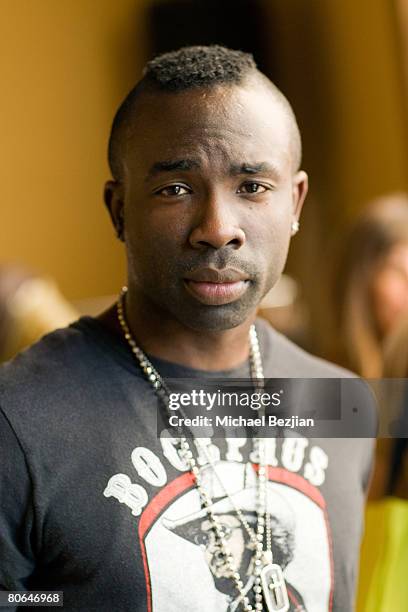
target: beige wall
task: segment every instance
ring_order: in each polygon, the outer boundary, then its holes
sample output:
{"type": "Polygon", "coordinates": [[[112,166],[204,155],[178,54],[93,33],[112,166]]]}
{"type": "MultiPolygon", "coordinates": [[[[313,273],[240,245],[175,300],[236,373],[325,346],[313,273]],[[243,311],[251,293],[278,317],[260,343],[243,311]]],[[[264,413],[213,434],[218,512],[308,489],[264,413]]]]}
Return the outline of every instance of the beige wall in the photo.
{"type": "Polygon", "coordinates": [[[405,93],[407,96],[408,88],[408,4],[407,0],[396,0],[397,4],[397,17],[399,30],[400,40],[400,46],[403,63],[404,71],[404,77],[405,93]]]}
{"type": "Polygon", "coordinates": [[[0,107],[2,145],[0,151],[2,197],[0,223],[0,262],[20,261],[56,278],[62,290],[71,299],[116,292],[124,277],[123,251],[114,238],[101,198],[104,180],[109,177],[106,159],[106,144],[113,112],[119,101],[138,77],[145,58],[146,44],[143,25],[144,2],[132,0],[25,0],[13,1],[1,0],[0,43],[0,60],[2,83],[0,107]]]}
{"type": "Polygon", "coordinates": [[[356,208],[360,207],[369,199],[391,190],[408,188],[408,167],[407,112],[403,79],[402,60],[400,56],[399,31],[397,27],[394,2],[387,0],[361,0],[357,2],[349,0],[338,3],[328,3],[327,12],[328,35],[332,45],[331,53],[333,64],[332,84],[334,120],[333,125],[335,146],[333,152],[333,165],[341,171],[338,175],[333,172],[333,186],[339,185],[346,216],[352,217],[356,208]]]}

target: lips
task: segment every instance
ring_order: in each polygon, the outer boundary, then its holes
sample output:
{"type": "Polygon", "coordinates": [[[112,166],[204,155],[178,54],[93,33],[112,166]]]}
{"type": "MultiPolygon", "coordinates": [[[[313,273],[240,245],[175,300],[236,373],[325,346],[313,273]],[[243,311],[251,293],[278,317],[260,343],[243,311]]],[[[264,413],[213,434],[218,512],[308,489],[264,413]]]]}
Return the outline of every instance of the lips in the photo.
{"type": "Polygon", "coordinates": [[[212,557],[210,563],[210,568],[213,574],[217,578],[231,578],[231,569],[226,562],[225,557],[222,550],[220,549],[211,551],[212,553],[212,557]]]}
{"type": "Polygon", "coordinates": [[[231,268],[221,270],[217,270],[213,268],[203,268],[189,273],[184,279],[184,281],[187,291],[202,303],[206,305],[224,305],[239,299],[246,291],[250,282],[247,276],[241,271],[231,268]]]}

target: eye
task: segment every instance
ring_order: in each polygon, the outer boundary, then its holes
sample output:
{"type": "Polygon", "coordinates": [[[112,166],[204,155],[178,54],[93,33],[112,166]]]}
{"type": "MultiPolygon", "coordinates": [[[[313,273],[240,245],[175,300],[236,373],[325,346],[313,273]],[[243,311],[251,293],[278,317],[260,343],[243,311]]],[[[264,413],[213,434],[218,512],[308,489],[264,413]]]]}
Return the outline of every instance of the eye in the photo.
{"type": "Polygon", "coordinates": [[[160,189],[155,192],[155,194],[167,197],[176,197],[186,195],[192,192],[190,189],[184,185],[178,184],[174,184],[160,189]]]}
{"type": "Polygon", "coordinates": [[[223,525],[224,535],[225,538],[228,539],[231,537],[233,529],[230,527],[226,525],[223,525]]]}
{"type": "Polygon", "coordinates": [[[208,534],[199,532],[193,536],[194,543],[199,546],[204,546],[205,548],[208,544],[210,539],[208,534]]]}
{"type": "Polygon", "coordinates": [[[253,194],[258,194],[266,192],[269,188],[266,186],[262,184],[255,182],[250,181],[252,182],[246,182],[242,184],[238,190],[238,193],[253,194]]]}

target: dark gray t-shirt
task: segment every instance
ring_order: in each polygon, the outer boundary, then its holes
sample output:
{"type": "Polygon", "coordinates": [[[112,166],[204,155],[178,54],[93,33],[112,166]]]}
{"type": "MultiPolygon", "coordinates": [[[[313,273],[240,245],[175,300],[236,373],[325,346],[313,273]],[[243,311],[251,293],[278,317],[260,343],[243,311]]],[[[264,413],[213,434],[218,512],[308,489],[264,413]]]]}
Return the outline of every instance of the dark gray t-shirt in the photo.
{"type": "MultiPolygon", "coordinates": [[[[158,438],[156,426],[157,397],[142,376],[127,345],[96,320],[86,316],[68,328],[54,332],[0,369],[0,589],[63,590],[65,609],[90,611],[211,612],[240,610],[232,580],[224,578],[216,539],[202,510],[192,477],[181,461],[172,437],[158,438]]],[[[292,610],[313,612],[352,611],[362,525],[364,494],[370,471],[373,442],[368,439],[315,439],[289,436],[268,441],[268,500],[270,505],[275,559],[284,569],[292,610]]],[[[223,525],[245,584],[251,582],[252,547],[231,503],[231,497],[250,522],[254,520],[256,497],[254,466],[258,462],[249,439],[207,441],[207,450],[217,464],[222,487],[202,451],[197,452],[204,484],[214,499],[214,509],[223,525]]],[[[348,373],[302,351],[259,319],[257,325],[266,377],[340,377],[348,373]]],[[[164,377],[249,377],[248,364],[228,372],[201,372],[154,358],[153,363],[164,377]]]]}

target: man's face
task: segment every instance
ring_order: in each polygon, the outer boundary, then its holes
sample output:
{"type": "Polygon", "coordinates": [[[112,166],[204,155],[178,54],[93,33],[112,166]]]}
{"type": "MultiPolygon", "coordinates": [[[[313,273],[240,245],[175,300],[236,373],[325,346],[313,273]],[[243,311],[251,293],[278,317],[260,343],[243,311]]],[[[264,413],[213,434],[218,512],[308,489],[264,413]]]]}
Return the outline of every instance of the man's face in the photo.
{"type": "MultiPolygon", "coordinates": [[[[202,549],[207,564],[213,576],[216,588],[221,592],[229,594],[231,590],[231,571],[214,530],[212,523],[207,519],[198,519],[175,528],[174,533],[198,546],[202,549]]],[[[229,549],[234,559],[235,564],[244,581],[254,572],[251,562],[255,548],[241,522],[234,512],[217,515],[219,522],[222,527],[229,549]]],[[[245,513],[245,517],[253,529],[256,517],[255,512],[245,513]]]]}
{"type": "Polygon", "coordinates": [[[151,306],[191,328],[199,330],[220,330],[237,326],[253,315],[261,299],[279,278],[286,260],[292,222],[297,219],[306,190],[305,173],[294,173],[290,135],[286,113],[264,87],[252,81],[248,86],[216,87],[172,94],[166,93],[142,94],[134,127],[125,147],[123,184],[116,197],[122,203],[129,272],[129,288],[151,306]]]}
{"type": "MultiPolygon", "coordinates": [[[[214,577],[216,587],[222,592],[229,593],[231,585],[231,572],[227,564],[213,527],[210,521],[206,520],[202,522],[200,527],[201,531],[196,537],[198,543],[202,545],[207,563],[214,577]]],[[[253,547],[248,541],[248,537],[237,517],[231,514],[218,515],[219,521],[223,529],[228,546],[238,570],[243,578],[246,579],[249,573],[249,566],[253,552],[253,547]]]]}

